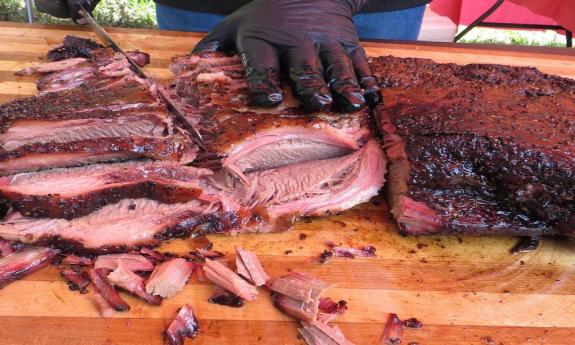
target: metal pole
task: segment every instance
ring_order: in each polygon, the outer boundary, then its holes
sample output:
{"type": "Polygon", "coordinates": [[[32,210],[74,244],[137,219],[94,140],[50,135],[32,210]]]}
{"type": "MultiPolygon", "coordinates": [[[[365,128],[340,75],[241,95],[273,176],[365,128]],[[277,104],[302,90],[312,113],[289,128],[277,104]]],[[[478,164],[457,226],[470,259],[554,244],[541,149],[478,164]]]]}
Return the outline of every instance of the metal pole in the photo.
{"type": "Polygon", "coordinates": [[[505,0],[498,0],[496,3],[485,12],[481,15],[465,29],[462,32],[455,36],[454,41],[455,43],[459,40],[484,20],[488,17],[500,7],[504,1],[505,0]]]}
{"type": "Polygon", "coordinates": [[[570,48],[573,47],[573,32],[569,30],[566,30],[566,46],[570,48]]]}
{"type": "Polygon", "coordinates": [[[31,0],[25,0],[25,6],[27,18],[28,23],[33,23],[34,21],[32,10],[32,5],[31,0]]]}

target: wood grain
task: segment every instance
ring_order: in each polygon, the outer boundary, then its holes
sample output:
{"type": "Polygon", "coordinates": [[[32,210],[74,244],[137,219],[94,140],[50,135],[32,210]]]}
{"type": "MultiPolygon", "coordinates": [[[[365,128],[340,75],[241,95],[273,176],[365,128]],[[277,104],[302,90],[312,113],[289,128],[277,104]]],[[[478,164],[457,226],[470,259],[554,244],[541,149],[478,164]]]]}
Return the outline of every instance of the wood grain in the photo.
{"type": "MultiPolygon", "coordinates": [[[[210,236],[215,248],[224,252],[232,262],[235,244],[258,253],[266,270],[273,276],[283,275],[290,270],[304,271],[338,285],[326,294],[349,302],[350,309],[337,323],[356,345],[377,345],[388,312],[397,312],[401,318],[416,317],[425,323],[422,330],[407,330],[404,343],[416,341],[423,345],[550,344],[572,344],[575,328],[575,280],[573,276],[575,257],[571,243],[546,238],[537,251],[515,256],[508,252],[518,239],[507,237],[403,237],[398,235],[384,204],[377,201],[329,218],[300,221],[292,232],[266,235],[210,236]],[[352,259],[335,258],[323,266],[316,260],[328,240],[347,246],[371,244],[377,248],[377,257],[352,259]]],[[[206,301],[212,290],[210,284],[191,281],[182,292],[159,307],[148,306],[129,296],[125,296],[133,310],[107,319],[100,318],[90,299],[92,291],[85,295],[69,291],[55,267],[48,267],[0,290],[0,344],[162,344],[161,333],[182,303],[189,303],[196,308],[202,327],[201,335],[189,344],[247,345],[252,344],[288,345],[302,344],[296,333],[297,323],[276,310],[271,304],[269,294],[262,290],[258,299],[239,310],[210,304],[206,301]]],[[[442,62],[469,63],[497,63],[539,67],[542,71],[575,78],[575,57],[570,50],[558,49],[526,49],[416,43],[369,43],[364,44],[369,54],[423,57],[442,62]]],[[[35,77],[15,77],[13,72],[42,60],[47,50],[56,45],[68,34],[94,37],[82,27],[28,25],[0,23],[0,103],[35,94],[35,77]]],[[[195,33],[164,32],[149,30],[110,29],[111,33],[125,49],[139,49],[150,53],[153,61],[146,69],[162,80],[170,78],[169,60],[174,55],[187,53],[202,36],[195,33]]],[[[172,241],[163,245],[161,250],[183,253],[195,249],[199,242],[190,239],[172,241]]]]}

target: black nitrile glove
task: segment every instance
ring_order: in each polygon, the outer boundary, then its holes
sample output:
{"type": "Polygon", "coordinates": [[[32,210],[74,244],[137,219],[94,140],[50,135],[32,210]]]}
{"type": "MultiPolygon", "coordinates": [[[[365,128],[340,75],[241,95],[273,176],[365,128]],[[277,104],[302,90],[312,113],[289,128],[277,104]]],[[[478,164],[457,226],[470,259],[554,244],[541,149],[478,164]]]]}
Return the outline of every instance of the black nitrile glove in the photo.
{"type": "Polygon", "coordinates": [[[237,51],[241,56],[246,69],[249,90],[254,102],[259,105],[271,107],[281,104],[283,97],[278,80],[280,64],[286,69],[293,84],[294,92],[306,108],[313,111],[326,110],[333,102],[336,108],[349,112],[361,109],[366,103],[375,104],[381,97],[379,89],[371,74],[364,50],[359,44],[352,17],[367,0],[255,0],[228,16],[206,37],[195,47],[194,52],[214,50],[237,51]]]}
{"type": "Polygon", "coordinates": [[[72,18],[76,22],[81,19],[80,10],[80,5],[82,5],[85,9],[91,13],[99,2],[101,0],[35,0],[36,7],[40,11],[51,15],[60,18],[72,18]]]}

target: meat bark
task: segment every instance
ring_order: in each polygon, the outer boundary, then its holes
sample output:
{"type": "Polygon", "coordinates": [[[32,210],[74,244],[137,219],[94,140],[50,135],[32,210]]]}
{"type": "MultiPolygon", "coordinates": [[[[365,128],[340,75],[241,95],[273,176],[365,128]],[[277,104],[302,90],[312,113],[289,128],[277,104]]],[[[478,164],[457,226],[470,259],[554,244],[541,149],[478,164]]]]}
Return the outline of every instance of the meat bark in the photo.
{"type": "Polygon", "coordinates": [[[575,81],[544,74],[535,69],[494,65],[471,65],[437,64],[429,60],[382,57],[374,59],[372,67],[385,91],[386,106],[377,108],[377,112],[384,137],[387,154],[391,162],[387,192],[392,211],[402,231],[414,234],[445,233],[539,235],[574,235],[575,205],[575,149],[571,143],[575,140],[575,81]]]}

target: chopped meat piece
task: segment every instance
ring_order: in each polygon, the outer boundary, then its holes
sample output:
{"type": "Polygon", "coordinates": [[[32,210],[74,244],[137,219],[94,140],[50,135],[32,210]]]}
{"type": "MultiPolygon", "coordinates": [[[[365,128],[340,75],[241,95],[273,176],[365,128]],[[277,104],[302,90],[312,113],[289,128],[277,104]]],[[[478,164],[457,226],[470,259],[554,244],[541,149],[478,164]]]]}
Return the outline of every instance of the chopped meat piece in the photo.
{"type": "Polygon", "coordinates": [[[170,298],[176,295],[176,293],[182,290],[190,276],[193,272],[195,267],[193,263],[189,262],[182,258],[175,258],[162,263],[155,268],[148,280],[145,287],[147,293],[160,296],[166,298],[170,298]]]}
{"type": "Polygon", "coordinates": [[[69,219],[86,215],[108,204],[114,203],[126,198],[145,198],[157,200],[163,203],[178,203],[187,202],[198,198],[202,192],[199,179],[212,173],[209,170],[183,166],[172,162],[129,162],[123,163],[90,165],[83,167],[51,170],[33,173],[24,173],[8,176],[0,177],[0,195],[9,200],[14,209],[25,215],[36,217],[65,218],[69,219]],[[54,188],[58,188],[59,192],[55,195],[54,188]]]}
{"type": "Polygon", "coordinates": [[[522,237],[515,246],[511,249],[511,253],[513,254],[517,254],[532,251],[538,248],[540,241],[539,237],[537,236],[533,236],[535,237],[522,237]]]}
{"type": "Polygon", "coordinates": [[[155,264],[163,262],[169,259],[168,258],[167,256],[159,252],[149,248],[144,247],[140,249],[140,253],[155,263],[155,264]]]}
{"type": "Polygon", "coordinates": [[[68,69],[82,63],[88,61],[84,58],[71,58],[64,60],[51,62],[30,66],[15,73],[17,75],[29,75],[37,73],[42,74],[57,72],[68,69]]]}
{"type": "Polygon", "coordinates": [[[268,285],[273,292],[272,296],[276,307],[285,313],[299,320],[309,322],[317,319],[319,310],[320,298],[324,291],[330,287],[329,284],[304,273],[292,272],[283,277],[274,279],[268,285]]]}
{"type": "Polygon", "coordinates": [[[4,257],[14,253],[11,242],[6,240],[0,239],[0,257],[4,256],[4,257]]]}
{"type": "Polygon", "coordinates": [[[236,245],[236,267],[237,273],[249,281],[256,286],[262,286],[266,284],[270,279],[270,278],[264,270],[255,253],[249,251],[243,250],[240,246],[236,245]]]}
{"type": "Polygon", "coordinates": [[[215,304],[224,305],[237,308],[241,308],[244,304],[244,300],[240,297],[234,294],[223,289],[216,285],[214,289],[213,295],[209,298],[208,302],[215,304]]]}
{"type": "Polygon", "coordinates": [[[56,61],[73,58],[79,57],[92,58],[92,51],[93,51],[99,48],[103,48],[103,46],[91,40],[69,35],[64,38],[63,44],[49,51],[47,55],[49,61],[56,61]]]}
{"type": "Polygon", "coordinates": [[[169,345],[183,345],[186,337],[189,338],[195,338],[200,330],[199,323],[191,307],[187,304],[180,308],[176,317],[168,327],[165,333],[165,339],[169,345]]]}
{"type": "Polygon", "coordinates": [[[0,289],[12,282],[22,278],[42,268],[52,262],[59,253],[58,250],[47,248],[30,248],[11,254],[0,259],[0,289]]]}
{"type": "Polygon", "coordinates": [[[336,318],[341,315],[343,315],[348,308],[346,300],[341,300],[336,303],[331,298],[328,297],[324,298],[320,298],[319,300],[317,320],[326,323],[333,321],[336,318]]]}
{"type": "Polygon", "coordinates": [[[98,293],[94,293],[92,298],[95,305],[99,312],[102,317],[108,317],[112,316],[115,312],[115,310],[102,295],[98,293]]]}
{"type": "MultiPolygon", "coordinates": [[[[95,268],[89,270],[89,276],[96,290],[102,297],[114,310],[122,312],[130,310],[130,306],[123,300],[113,286],[108,283],[107,278],[110,273],[110,270],[103,268],[95,268]]],[[[100,305],[99,301],[96,298],[96,303],[100,305]]]]}
{"type": "Polygon", "coordinates": [[[419,329],[423,327],[423,325],[421,321],[420,321],[416,318],[411,318],[403,321],[404,326],[407,328],[412,328],[419,329]]]}
{"type": "Polygon", "coordinates": [[[61,276],[66,279],[71,290],[77,290],[81,293],[85,293],[85,288],[89,285],[90,281],[85,275],[85,271],[80,273],[75,271],[71,269],[65,269],[60,272],[61,276]]]}
{"type": "Polygon", "coordinates": [[[141,299],[152,305],[161,305],[162,301],[161,297],[148,294],[145,289],[144,279],[130,270],[121,261],[115,270],[110,273],[107,277],[108,281],[112,284],[141,299]]]}
{"type": "Polygon", "coordinates": [[[393,313],[390,313],[384,329],[383,334],[380,341],[382,345],[398,345],[402,343],[403,337],[403,322],[399,319],[397,315],[393,313]]]}
{"type": "Polygon", "coordinates": [[[197,248],[199,249],[196,249],[195,254],[196,254],[203,258],[216,259],[223,257],[224,255],[222,252],[210,250],[206,250],[201,248],[197,248]]]}
{"type": "Polygon", "coordinates": [[[353,343],[347,340],[337,325],[332,327],[324,323],[316,321],[312,321],[308,323],[304,322],[301,323],[303,327],[298,329],[298,331],[304,339],[308,345],[353,345],[353,343]]]}
{"type": "Polygon", "coordinates": [[[76,255],[68,255],[63,259],[62,263],[63,263],[67,265],[86,266],[90,266],[94,264],[91,258],[78,256],[76,255]]]}
{"type": "Polygon", "coordinates": [[[116,269],[121,265],[127,269],[131,271],[137,271],[146,272],[154,270],[154,266],[152,262],[151,262],[142,255],[134,254],[110,254],[108,255],[104,255],[98,256],[95,262],[95,268],[106,268],[112,271],[116,269]]]}
{"type": "Polygon", "coordinates": [[[328,246],[330,247],[336,257],[344,257],[353,258],[356,256],[365,257],[369,257],[376,256],[375,251],[376,253],[376,247],[369,245],[362,246],[361,248],[357,249],[345,247],[336,246],[332,242],[328,242],[328,246]]]}
{"type": "Polygon", "coordinates": [[[320,255],[319,260],[318,260],[321,264],[325,264],[326,263],[333,258],[334,254],[333,251],[324,250],[320,255]]]}
{"type": "Polygon", "coordinates": [[[254,301],[258,294],[257,288],[239,277],[236,273],[224,265],[216,261],[206,259],[205,263],[202,268],[208,279],[217,285],[234,294],[248,301],[254,301]]]}

